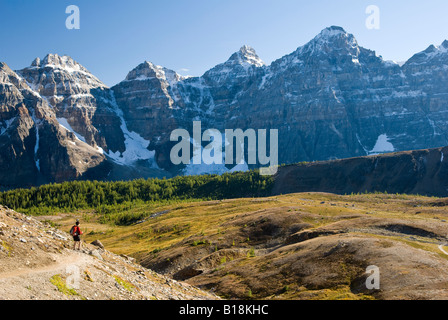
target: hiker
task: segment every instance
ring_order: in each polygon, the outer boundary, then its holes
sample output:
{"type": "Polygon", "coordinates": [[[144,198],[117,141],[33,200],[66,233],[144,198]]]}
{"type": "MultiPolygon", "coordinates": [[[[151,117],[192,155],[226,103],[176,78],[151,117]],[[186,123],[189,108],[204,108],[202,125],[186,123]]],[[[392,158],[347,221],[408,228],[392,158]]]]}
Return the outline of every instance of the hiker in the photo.
{"type": "Polygon", "coordinates": [[[73,236],[74,244],[73,250],[76,250],[76,246],[78,245],[78,250],[81,250],[81,242],[80,235],[82,235],[83,234],[79,226],[80,223],[79,220],[77,220],[75,225],[71,227],[70,234],[73,236]]]}

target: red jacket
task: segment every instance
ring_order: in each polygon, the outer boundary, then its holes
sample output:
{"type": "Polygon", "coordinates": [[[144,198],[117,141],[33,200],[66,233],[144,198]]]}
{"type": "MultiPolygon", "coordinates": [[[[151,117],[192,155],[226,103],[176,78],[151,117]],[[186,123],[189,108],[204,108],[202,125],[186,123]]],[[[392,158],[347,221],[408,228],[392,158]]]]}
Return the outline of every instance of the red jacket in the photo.
{"type": "Polygon", "coordinates": [[[76,226],[73,226],[71,230],[71,234],[74,236],[78,236],[83,234],[80,228],[81,227],[74,225],[76,226]]]}

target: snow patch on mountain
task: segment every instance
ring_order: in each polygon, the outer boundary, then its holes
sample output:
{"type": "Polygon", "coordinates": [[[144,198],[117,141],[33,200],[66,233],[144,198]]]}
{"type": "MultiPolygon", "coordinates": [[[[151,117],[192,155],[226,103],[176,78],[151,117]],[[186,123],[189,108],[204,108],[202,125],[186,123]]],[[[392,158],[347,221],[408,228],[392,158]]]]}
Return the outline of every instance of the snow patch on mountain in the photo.
{"type": "Polygon", "coordinates": [[[6,133],[6,132],[9,128],[16,118],[17,117],[14,117],[10,119],[4,121],[4,123],[0,129],[0,135],[2,135],[6,133]]]}
{"type": "Polygon", "coordinates": [[[68,131],[73,133],[79,140],[85,143],[86,141],[86,139],[81,135],[75,131],[73,129],[69,123],[68,122],[66,118],[64,118],[60,117],[62,118],[57,118],[57,122],[58,121],[60,126],[61,126],[68,131]]]}
{"type": "Polygon", "coordinates": [[[40,160],[38,158],[37,154],[39,146],[39,138],[40,140],[39,134],[39,130],[37,124],[36,127],[36,142],[34,151],[35,163],[38,170],[40,173],[40,160]]]}
{"type": "Polygon", "coordinates": [[[391,142],[390,144],[387,134],[383,134],[378,137],[378,138],[376,143],[374,147],[369,153],[371,155],[375,155],[384,153],[393,152],[395,151],[395,148],[391,142]]]}
{"type": "Polygon", "coordinates": [[[104,153],[114,161],[120,164],[127,165],[133,165],[136,161],[141,160],[148,160],[153,168],[158,168],[157,164],[155,160],[155,151],[148,150],[149,144],[150,146],[150,141],[146,140],[138,134],[134,132],[129,131],[125,122],[122,110],[118,106],[116,102],[115,97],[111,91],[111,100],[107,101],[114,107],[114,110],[121,121],[121,125],[120,127],[124,135],[125,139],[125,150],[122,154],[119,151],[113,152],[110,149],[109,153],[104,153]]]}
{"type": "Polygon", "coordinates": [[[36,137],[35,135],[36,140],[34,148],[34,159],[36,167],[40,173],[40,161],[38,157],[38,153],[40,140],[39,131],[39,126],[40,120],[38,120],[36,119],[35,110],[33,110],[31,114],[35,127],[36,133],[36,137]]]}

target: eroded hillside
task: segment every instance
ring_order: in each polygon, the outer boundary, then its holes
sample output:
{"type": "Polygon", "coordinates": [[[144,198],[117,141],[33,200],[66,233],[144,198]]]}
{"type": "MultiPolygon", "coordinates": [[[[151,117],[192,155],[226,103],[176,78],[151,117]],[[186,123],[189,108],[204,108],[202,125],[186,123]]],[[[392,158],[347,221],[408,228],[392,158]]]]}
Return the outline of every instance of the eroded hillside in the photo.
{"type": "Polygon", "coordinates": [[[85,244],[81,251],[72,251],[72,243],[68,234],[32,218],[0,206],[0,300],[148,300],[179,300],[216,299],[213,295],[201,291],[187,284],[177,282],[142,267],[134,262],[132,258],[124,256],[118,256],[100,247],[85,244]]]}

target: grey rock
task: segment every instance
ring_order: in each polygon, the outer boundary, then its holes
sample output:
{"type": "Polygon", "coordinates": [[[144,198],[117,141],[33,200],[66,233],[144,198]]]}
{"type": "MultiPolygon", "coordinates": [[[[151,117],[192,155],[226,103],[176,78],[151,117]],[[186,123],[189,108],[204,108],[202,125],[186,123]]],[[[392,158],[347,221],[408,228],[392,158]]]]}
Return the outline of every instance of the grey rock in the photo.
{"type": "Polygon", "coordinates": [[[93,245],[102,249],[104,249],[104,245],[100,242],[102,241],[96,240],[92,242],[91,241],[91,245],[93,245]]]}
{"type": "Polygon", "coordinates": [[[56,233],[53,234],[54,238],[59,239],[65,241],[69,240],[68,239],[68,238],[60,234],[56,233]]]}
{"type": "Polygon", "coordinates": [[[104,260],[101,254],[98,250],[92,250],[88,253],[91,255],[99,259],[100,260],[104,260]]]}
{"type": "Polygon", "coordinates": [[[126,255],[122,254],[121,257],[122,257],[126,260],[132,263],[134,263],[136,261],[135,258],[130,257],[126,255]]]}

